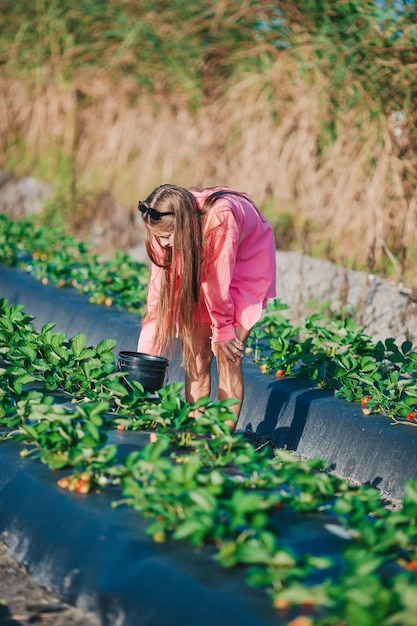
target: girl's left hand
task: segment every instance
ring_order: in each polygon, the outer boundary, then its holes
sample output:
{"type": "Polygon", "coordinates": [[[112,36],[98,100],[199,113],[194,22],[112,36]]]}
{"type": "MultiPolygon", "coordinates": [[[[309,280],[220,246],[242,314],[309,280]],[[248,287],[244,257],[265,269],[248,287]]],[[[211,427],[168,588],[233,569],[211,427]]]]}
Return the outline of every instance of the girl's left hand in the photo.
{"type": "Polygon", "coordinates": [[[235,338],[231,340],[215,342],[217,346],[218,345],[226,355],[228,359],[232,361],[236,361],[236,358],[242,358],[244,354],[244,344],[239,338],[235,338]]]}

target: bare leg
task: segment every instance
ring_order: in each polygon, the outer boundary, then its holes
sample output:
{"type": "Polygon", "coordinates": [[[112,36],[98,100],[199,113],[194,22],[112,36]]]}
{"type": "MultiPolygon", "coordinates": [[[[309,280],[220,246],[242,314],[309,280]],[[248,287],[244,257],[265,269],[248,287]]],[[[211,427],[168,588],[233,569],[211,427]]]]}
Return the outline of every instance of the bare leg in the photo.
{"type": "Polygon", "coordinates": [[[211,324],[204,322],[196,322],[194,336],[194,354],[196,370],[196,375],[194,378],[187,370],[187,364],[185,364],[186,369],[185,376],[185,394],[187,402],[193,402],[203,397],[210,395],[211,387],[211,365],[213,357],[213,353],[211,349],[211,324]]]}
{"type": "MultiPolygon", "coordinates": [[[[235,429],[241,410],[244,394],[244,382],[242,368],[242,358],[237,358],[234,362],[229,360],[221,349],[216,349],[216,356],[219,380],[218,391],[218,399],[221,400],[228,398],[236,398],[240,403],[231,406],[237,417],[236,421],[231,420],[227,422],[231,429],[235,429]]],[[[251,331],[246,330],[239,326],[235,328],[237,337],[244,343],[245,343],[251,331]]]]}

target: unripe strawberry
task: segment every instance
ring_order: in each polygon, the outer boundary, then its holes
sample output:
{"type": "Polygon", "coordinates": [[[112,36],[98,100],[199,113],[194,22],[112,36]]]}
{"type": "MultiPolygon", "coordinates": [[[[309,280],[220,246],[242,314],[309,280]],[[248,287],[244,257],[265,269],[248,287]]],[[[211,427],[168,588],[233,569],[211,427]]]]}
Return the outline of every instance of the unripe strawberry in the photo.
{"type": "Polygon", "coordinates": [[[313,622],[311,618],[306,616],[301,615],[296,617],[288,623],[288,626],[313,626],[313,622]]]}
{"type": "Polygon", "coordinates": [[[68,487],[67,485],[68,490],[72,492],[76,490],[76,488],[78,481],[77,479],[72,477],[68,479],[68,487]]]}
{"type": "Polygon", "coordinates": [[[85,494],[89,493],[90,489],[90,487],[88,483],[83,482],[77,487],[77,491],[82,494],[85,494]]]}
{"type": "Polygon", "coordinates": [[[282,598],[276,598],[273,603],[275,608],[282,610],[283,609],[288,609],[290,606],[290,602],[288,599],[282,598]]]}

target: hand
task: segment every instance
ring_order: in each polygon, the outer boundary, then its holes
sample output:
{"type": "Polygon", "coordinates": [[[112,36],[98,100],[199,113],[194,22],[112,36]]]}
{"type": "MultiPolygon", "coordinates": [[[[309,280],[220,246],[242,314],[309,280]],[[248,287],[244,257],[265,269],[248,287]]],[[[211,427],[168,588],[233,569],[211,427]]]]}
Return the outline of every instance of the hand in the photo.
{"type": "Polygon", "coordinates": [[[226,355],[228,359],[234,362],[238,356],[238,358],[242,358],[244,353],[244,344],[239,338],[235,338],[231,340],[215,342],[217,346],[218,345],[226,355]]]}

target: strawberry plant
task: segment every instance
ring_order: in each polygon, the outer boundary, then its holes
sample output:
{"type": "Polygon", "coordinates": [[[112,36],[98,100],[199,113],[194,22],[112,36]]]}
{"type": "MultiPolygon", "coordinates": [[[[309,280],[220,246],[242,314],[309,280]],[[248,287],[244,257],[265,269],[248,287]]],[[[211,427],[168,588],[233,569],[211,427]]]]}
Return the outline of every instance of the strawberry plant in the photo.
{"type": "Polygon", "coordinates": [[[90,296],[90,301],[109,306],[113,304],[130,311],[140,312],[144,309],[149,272],[146,264],[136,262],[119,249],[113,258],[100,261],[97,256],[89,253],[87,245],[64,233],[36,225],[28,218],[15,222],[2,214],[0,221],[0,242],[4,244],[0,249],[0,262],[23,269],[45,284],[52,283],[59,287],[72,287],[90,296]]]}
{"type": "Polygon", "coordinates": [[[77,404],[72,411],[67,406],[51,404],[52,398],[35,401],[33,396],[17,402],[15,409],[21,420],[20,429],[21,433],[15,434],[16,441],[30,442],[31,447],[26,455],[36,455],[53,470],[69,466],[96,469],[102,465],[106,466],[115,456],[116,446],[104,446],[107,438],[102,428],[103,424],[103,418],[101,414],[108,409],[108,405],[104,403],[93,403],[86,405],[77,404]]]}
{"type": "Polygon", "coordinates": [[[391,417],[394,422],[414,423],[414,412],[417,408],[417,387],[415,378],[417,369],[417,353],[413,351],[411,342],[406,341],[400,346],[391,338],[375,343],[349,318],[325,323],[322,315],[314,315],[306,319],[304,326],[293,328],[281,313],[283,306],[279,302],[270,305],[265,316],[258,325],[250,347],[256,346],[258,356],[257,361],[264,373],[276,371],[278,376],[290,375],[315,381],[318,386],[334,390],[336,395],[350,401],[362,402],[364,398],[370,396],[365,413],[379,412],[391,417]]]}

